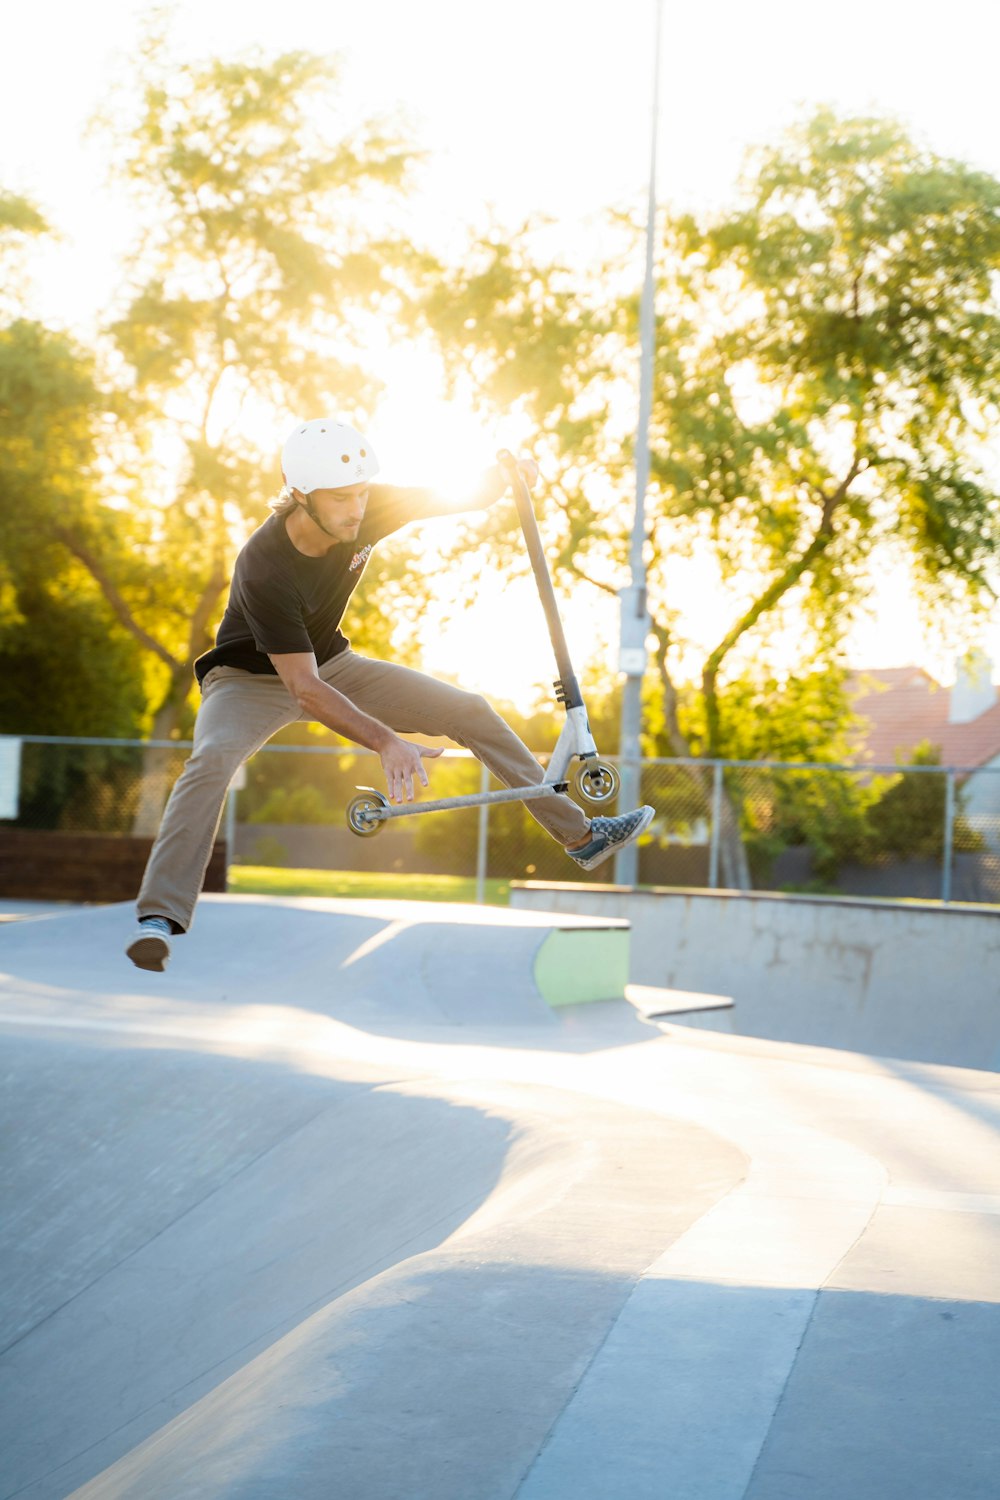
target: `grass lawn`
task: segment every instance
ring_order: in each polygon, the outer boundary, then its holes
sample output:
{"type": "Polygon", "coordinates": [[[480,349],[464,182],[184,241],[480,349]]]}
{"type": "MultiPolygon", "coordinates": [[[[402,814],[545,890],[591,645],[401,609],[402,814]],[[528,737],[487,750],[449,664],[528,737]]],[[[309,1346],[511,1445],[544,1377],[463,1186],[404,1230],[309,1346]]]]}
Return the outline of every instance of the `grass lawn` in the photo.
{"type": "MultiPolygon", "coordinates": [[[[389,899],[458,902],[474,902],[476,898],[475,878],[391,873],[366,873],[244,865],[230,865],[228,872],[228,889],[230,893],[372,899],[389,899]]],[[[510,880],[487,879],[485,883],[485,904],[509,905],[510,880]]]]}

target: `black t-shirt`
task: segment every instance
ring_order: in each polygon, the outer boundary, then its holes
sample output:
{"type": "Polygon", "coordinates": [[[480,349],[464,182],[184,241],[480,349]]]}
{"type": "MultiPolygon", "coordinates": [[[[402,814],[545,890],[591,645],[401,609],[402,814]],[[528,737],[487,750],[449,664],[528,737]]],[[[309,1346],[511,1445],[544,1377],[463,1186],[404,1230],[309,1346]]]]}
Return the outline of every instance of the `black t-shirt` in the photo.
{"type": "Polygon", "coordinates": [[[319,665],[345,650],[350,643],[338,628],[350,597],[360,579],[374,544],[409,522],[448,513],[454,509],[432,491],[373,485],[357,538],[335,546],[318,558],[300,553],[287,535],[284,516],[274,514],[253,533],[237,557],[227,606],[217,634],[215,647],[197,660],[194,670],[199,683],[214,666],[226,665],[261,674],[277,675],[268,653],[279,654],[313,652],[319,665]]]}

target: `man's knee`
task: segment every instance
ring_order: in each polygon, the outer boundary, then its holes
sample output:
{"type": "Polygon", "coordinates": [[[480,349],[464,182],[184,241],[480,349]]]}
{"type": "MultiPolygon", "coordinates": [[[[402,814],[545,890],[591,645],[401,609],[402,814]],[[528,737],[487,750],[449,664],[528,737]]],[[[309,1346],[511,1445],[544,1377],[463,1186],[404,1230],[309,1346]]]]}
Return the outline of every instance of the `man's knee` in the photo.
{"type": "Polygon", "coordinates": [[[194,750],[184,769],[183,776],[190,781],[207,782],[222,781],[227,785],[243,760],[240,749],[223,741],[208,743],[198,747],[194,750]]]}
{"type": "Polygon", "coordinates": [[[493,707],[484,696],[472,692],[460,691],[458,709],[459,721],[463,727],[480,726],[494,723],[499,717],[493,707]]]}

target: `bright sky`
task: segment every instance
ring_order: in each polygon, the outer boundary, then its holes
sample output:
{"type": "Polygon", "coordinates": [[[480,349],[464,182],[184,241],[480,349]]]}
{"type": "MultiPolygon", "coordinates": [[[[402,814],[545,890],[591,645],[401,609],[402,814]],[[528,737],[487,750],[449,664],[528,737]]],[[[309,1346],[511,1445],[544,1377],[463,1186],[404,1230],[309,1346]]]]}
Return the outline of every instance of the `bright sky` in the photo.
{"type": "MultiPolygon", "coordinates": [[[[443,248],[466,226],[496,220],[510,227],[539,211],[555,218],[554,239],[577,249],[598,232],[606,208],[643,204],[648,166],[655,0],[510,0],[490,8],[460,0],[377,0],[355,5],[298,0],[179,0],[174,27],[176,46],[186,55],[226,55],[258,43],[268,50],[301,48],[343,55],[347,96],[359,114],[399,114],[430,156],[413,209],[416,233],[443,248]]],[[[837,0],[718,0],[702,5],[665,0],[658,194],[675,207],[705,207],[728,198],[746,145],[771,140],[813,103],[896,115],[933,148],[1000,174],[995,74],[1000,45],[998,0],[837,0]]],[[[81,142],[82,128],[114,79],[126,72],[146,6],[131,0],[36,0],[7,14],[0,60],[0,186],[31,195],[65,234],[64,242],[37,262],[35,308],[40,317],[82,329],[115,296],[117,256],[130,241],[130,220],[104,188],[98,148],[81,142]]],[[[399,357],[389,368],[393,394],[377,417],[387,476],[427,483],[433,446],[418,437],[446,423],[456,453],[475,471],[518,432],[490,433],[440,406],[423,370],[399,357]]],[[[517,697],[523,690],[525,651],[534,643],[540,664],[532,677],[548,682],[547,644],[532,619],[521,643],[499,637],[497,614],[481,609],[482,636],[472,636],[469,616],[428,643],[427,665],[436,670],[472,670],[487,691],[517,697]]],[[[889,577],[874,601],[875,619],[855,638],[854,659],[871,666],[921,661],[945,677],[953,644],[923,639],[900,580],[889,577]]],[[[581,665],[591,647],[591,630],[574,639],[574,617],[594,619],[590,600],[569,611],[568,628],[581,665]]],[[[981,639],[1000,662],[1000,625],[981,639]]],[[[601,620],[595,637],[605,651],[614,620],[601,620]]],[[[719,603],[705,602],[705,629],[711,633],[719,603]]]]}

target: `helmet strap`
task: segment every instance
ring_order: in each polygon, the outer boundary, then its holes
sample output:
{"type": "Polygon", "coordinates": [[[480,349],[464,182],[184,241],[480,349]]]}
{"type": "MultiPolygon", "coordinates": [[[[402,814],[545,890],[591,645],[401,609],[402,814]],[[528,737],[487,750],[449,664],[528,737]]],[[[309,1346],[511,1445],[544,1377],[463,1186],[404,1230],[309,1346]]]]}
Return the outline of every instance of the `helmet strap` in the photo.
{"type": "Polygon", "coordinates": [[[330,531],[323,523],[314,508],[309,495],[307,494],[304,500],[296,500],[299,507],[305,510],[310,518],[324,534],[331,537],[335,540],[340,540],[335,533],[330,531]]]}

